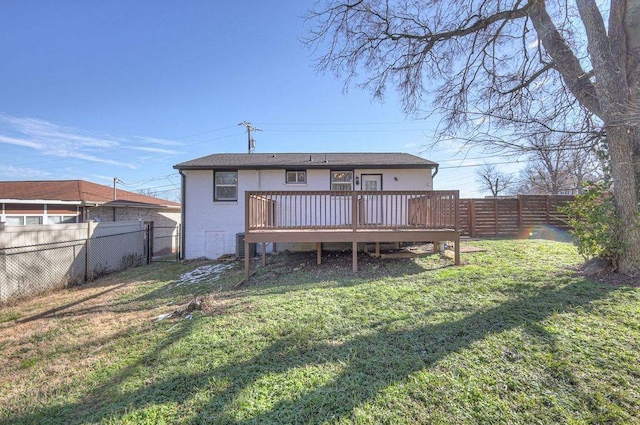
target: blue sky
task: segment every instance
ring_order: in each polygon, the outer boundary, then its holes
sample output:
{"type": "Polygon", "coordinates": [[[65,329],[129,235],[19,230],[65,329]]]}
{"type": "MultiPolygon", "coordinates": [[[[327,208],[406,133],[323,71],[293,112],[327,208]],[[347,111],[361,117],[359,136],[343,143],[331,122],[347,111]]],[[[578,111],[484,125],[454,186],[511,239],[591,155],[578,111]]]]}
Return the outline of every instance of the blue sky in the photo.
{"type": "Polygon", "coordinates": [[[276,2],[254,1],[24,1],[1,1],[0,28],[0,142],[0,180],[84,179],[111,186],[114,176],[124,182],[118,186],[131,191],[147,188],[167,197],[177,196],[180,181],[172,165],[216,152],[246,152],[246,133],[238,123],[247,120],[264,131],[256,133],[257,152],[409,152],[441,163],[441,170],[433,183],[436,189],[461,189],[461,196],[477,196],[473,165],[486,161],[498,161],[480,153],[457,154],[455,146],[441,146],[437,151],[424,151],[424,146],[431,141],[439,118],[406,119],[393,91],[383,103],[372,101],[369,94],[354,88],[343,94],[343,82],[330,75],[317,74],[313,67],[313,55],[298,41],[308,33],[302,18],[311,2],[284,0],[276,2]]]}

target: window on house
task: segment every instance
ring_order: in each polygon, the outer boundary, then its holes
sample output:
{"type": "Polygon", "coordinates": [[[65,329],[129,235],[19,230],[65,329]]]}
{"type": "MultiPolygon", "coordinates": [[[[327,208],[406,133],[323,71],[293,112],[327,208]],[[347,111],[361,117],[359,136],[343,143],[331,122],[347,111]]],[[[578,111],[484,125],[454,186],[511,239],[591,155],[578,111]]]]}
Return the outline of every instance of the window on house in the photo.
{"type": "Polygon", "coordinates": [[[43,222],[43,217],[41,216],[26,216],[25,219],[25,224],[28,225],[41,225],[43,222]]]}
{"type": "Polygon", "coordinates": [[[353,191],[353,171],[331,171],[331,191],[353,191]]]}
{"type": "Polygon", "coordinates": [[[51,215],[47,217],[47,219],[49,224],[53,224],[72,223],[76,223],[76,216],[51,216],[51,215]]]}
{"type": "Polygon", "coordinates": [[[43,216],[16,215],[10,216],[6,216],[5,225],[39,225],[43,224],[43,216]]]}
{"type": "Polygon", "coordinates": [[[306,171],[287,171],[286,174],[286,183],[289,184],[306,184],[307,182],[306,175],[306,171]]]}
{"type": "Polygon", "coordinates": [[[238,197],[238,177],[236,171],[230,172],[227,171],[223,172],[214,172],[214,200],[219,201],[236,201],[238,197]]]}
{"type": "Polygon", "coordinates": [[[5,220],[5,224],[8,225],[24,225],[24,216],[6,216],[5,220]]]}

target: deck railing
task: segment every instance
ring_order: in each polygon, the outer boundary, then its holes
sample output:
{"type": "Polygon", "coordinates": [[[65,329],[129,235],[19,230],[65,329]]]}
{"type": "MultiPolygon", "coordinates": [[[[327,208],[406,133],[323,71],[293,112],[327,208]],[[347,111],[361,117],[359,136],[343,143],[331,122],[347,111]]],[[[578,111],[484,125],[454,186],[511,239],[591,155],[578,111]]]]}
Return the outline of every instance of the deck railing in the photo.
{"type": "Polygon", "coordinates": [[[458,230],[458,191],[258,191],[245,192],[247,229],[251,231],[270,230],[282,230],[369,229],[391,230],[414,229],[449,229],[458,230]]]}

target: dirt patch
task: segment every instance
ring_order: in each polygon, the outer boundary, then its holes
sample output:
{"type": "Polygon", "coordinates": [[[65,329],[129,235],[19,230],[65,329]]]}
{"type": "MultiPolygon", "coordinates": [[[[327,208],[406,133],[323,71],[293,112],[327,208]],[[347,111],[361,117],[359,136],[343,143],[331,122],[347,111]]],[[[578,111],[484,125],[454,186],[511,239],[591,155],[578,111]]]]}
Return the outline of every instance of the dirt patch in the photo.
{"type": "Polygon", "coordinates": [[[631,276],[619,273],[613,266],[610,261],[597,258],[593,258],[582,265],[578,270],[578,274],[590,280],[617,286],[625,286],[640,287],[640,276],[631,276]]]}

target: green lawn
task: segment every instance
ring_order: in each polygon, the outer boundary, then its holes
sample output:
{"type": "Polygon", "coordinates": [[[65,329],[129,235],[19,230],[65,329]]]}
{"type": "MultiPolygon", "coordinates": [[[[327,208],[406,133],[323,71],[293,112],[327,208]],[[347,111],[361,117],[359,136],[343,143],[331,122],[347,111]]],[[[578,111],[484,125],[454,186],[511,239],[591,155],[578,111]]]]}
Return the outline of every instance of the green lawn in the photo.
{"type": "Polygon", "coordinates": [[[267,267],[256,270],[251,287],[232,288],[243,277],[240,263],[217,278],[177,286],[178,276],[205,263],[155,264],[105,278],[90,286],[3,308],[0,323],[0,423],[20,424],[49,423],[376,423],[640,423],[640,288],[589,282],[575,273],[581,260],[571,244],[537,240],[472,241],[487,252],[464,253],[461,267],[433,255],[410,260],[363,261],[363,270],[356,276],[350,274],[350,262],[333,255],[316,267],[315,254],[276,256],[267,267]],[[196,296],[204,300],[204,309],[195,311],[191,320],[181,314],[158,322],[157,316],[179,308],[196,296]]]}

